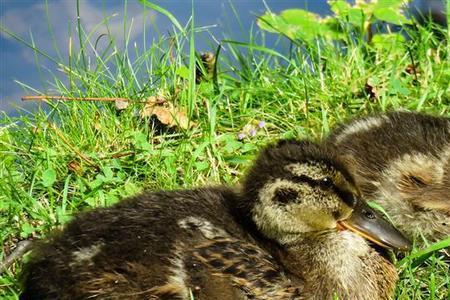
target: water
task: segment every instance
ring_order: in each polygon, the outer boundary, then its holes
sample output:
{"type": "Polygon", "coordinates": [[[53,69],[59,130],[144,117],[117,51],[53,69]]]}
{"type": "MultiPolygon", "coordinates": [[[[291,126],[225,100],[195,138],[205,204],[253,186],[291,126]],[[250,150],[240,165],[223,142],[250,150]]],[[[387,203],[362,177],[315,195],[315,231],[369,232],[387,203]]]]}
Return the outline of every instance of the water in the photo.
{"type": "MultiPolygon", "coordinates": [[[[73,35],[73,42],[76,43],[76,1],[62,0],[50,0],[47,9],[44,1],[2,0],[0,13],[2,25],[22,37],[29,42],[33,39],[38,48],[57,60],[61,59],[67,63],[69,47],[69,35],[73,35]],[[50,27],[46,20],[50,19],[50,27]]],[[[32,110],[35,105],[29,102],[21,102],[19,97],[36,92],[24,89],[13,80],[22,82],[43,92],[52,93],[52,75],[62,75],[54,62],[40,55],[35,56],[32,50],[19,43],[2,32],[0,36],[0,111],[5,111],[9,114],[15,114],[16,107],[32,110]],[[36,62],[43,66],[39,70],[36,66],[36,62]]],[[[194,5],[195,20],[196,26],[209,28],[198,40],[198,50],[207,50],[214,46],[214,39],[230,38],[235,40],[246,41],[251,27],[255,25],[255,18],[266,10],[263,2],[255,0],[195,0],[194,5]]],[[[112,16],[109,22],[111,31],[120,44],[124,42],[123,31],[125,10],[123,1],[80,0],[81,21],[86,31],[90,31],[107,16],[112,16]]],[[[133,29],[131,35],[131,41],[141,45],[143,40],[143,19],[147,19],[146,38],[147,43],[156,37],[158,32],[166,34],[173,29],[169,20],[161,14],[151,13],[144,16],[142,6],[136,1],[128,1],[126,9],[129,27],[133,18],[133,29]]],[[[330,12],[325,0],[267,0],[267,4],[274,12],[293,7],[304,8],[322,14],[330,12]]],[[[153,2],[173,13],[182,25],[187,23],[191,15],[191,0],[160,0],[153,2]]],[[[101,26],[94,36],[106,32],[106,28],[101,26]]]]}

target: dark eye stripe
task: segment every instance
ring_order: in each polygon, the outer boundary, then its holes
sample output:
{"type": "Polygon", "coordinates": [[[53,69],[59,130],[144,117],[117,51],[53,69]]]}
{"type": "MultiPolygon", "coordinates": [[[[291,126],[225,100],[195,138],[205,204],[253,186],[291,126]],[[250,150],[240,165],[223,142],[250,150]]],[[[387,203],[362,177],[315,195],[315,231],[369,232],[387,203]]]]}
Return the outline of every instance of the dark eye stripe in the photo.
{"type": "Polygon", "coordinates": [[[290,180],[296,183],[307,183],[312,186],[314,186],[314,187],[318,185],[318,181],[313,179],[312,178],[305,175],[301,175],[299,176],[292,176],[292,178],[290,178],[290,180]]]}
{"type": "Polygon", "coordinates": [[[338,195],[343,201],[345,203],[350,207],[352,208],[356,206],[357,201],[356,197],[352,193],[335,188],[335,191],[338,195]]]}
{"type": "Polygon", "coordinates": [[[318,180],[312,178],[305,175],[302,175],[298,176],[293,176],[290,180],[296,183],[306,183],[313,187],[318,187],[324,190],[331,189],[335,188],[334,184],[331,181],[326,187],[323,183],[322,179],[318,180]]]}

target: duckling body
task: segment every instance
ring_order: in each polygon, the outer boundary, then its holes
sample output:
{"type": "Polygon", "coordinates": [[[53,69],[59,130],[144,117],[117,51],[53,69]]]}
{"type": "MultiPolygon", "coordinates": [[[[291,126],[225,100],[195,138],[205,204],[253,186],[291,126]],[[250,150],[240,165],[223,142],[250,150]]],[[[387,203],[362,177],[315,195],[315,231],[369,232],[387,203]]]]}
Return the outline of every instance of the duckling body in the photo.
{"type": "Polygon", "coordinates": [[[333,295],[339,295],[339,299],[389,299],[394,291],[397,273],[393,265],[367,244],[366,240],[348,231],[337,233],[328,233],[323,235],[304,238],[286,247],[281,256],[281,260],[289,270],[298,276],[305,279],[305,286],[308,290],[303,292],[312,295],[310,299],[333,299],[333,295]],[[315,295],[314,291],[322,291],[320,295],[315,295]]]}
{"type": "Polygon", "coordinates": [[[370,247],[367,241],[359,235],[348,230],[336,230],[337,223],[369,213],[375,226],[381,225],[397,237],[395,230],[377,219],[377,215],[362,203],[356,204],[351,179],[328,152],[311,143],[282,143],[264,150],[246,177],[242,194],[223,187],[167,192],[145,193],[123,201],[112,207],[98,209],[78,215],[63,231],[34,248],[29,264],[25,264],[23,299],[191,299],[191,294],[197,299],[308,299],[317,300],[332,299],[335,294],[344,299],[381,300],[390,299],[397,277],[394,266],[370,247]],[[330,180],[322,186],[323,176],[330,180]]]}
{"type": "Polygon", "coordinates": [[[34,251],[30,263],[26,266],[25,289],[21,299],[190,299],[190,292],[199,294],[195,299],[245,299],[245,294],[233,287],[232,282],[211,274],[202,265],[195,256],[196,248],[207,248],[205,242],[220,239],[238,239],[244,246],[250,237],[228,212],[227,199],[235,196],[231,190],[224,188],[208,188],[204,189],[166,192],[147,193],[125,200],[110,208],[101,208],[79,215],[61,232],[38,246],[34,251]],[[202,289],[196,290],[199,285],[202,289]]]}
{"type": "Polygon", "coordinates": [[[429,240],[438,240],[450,235],[450,119],[409,112],[392,112],[354,120],[337,128],[328,138],[327,143],[336,148],[347,168],[353,176],[364,197],[375,201],[382,205],[397,226],[411,238],[421,233],[429,240]]]}

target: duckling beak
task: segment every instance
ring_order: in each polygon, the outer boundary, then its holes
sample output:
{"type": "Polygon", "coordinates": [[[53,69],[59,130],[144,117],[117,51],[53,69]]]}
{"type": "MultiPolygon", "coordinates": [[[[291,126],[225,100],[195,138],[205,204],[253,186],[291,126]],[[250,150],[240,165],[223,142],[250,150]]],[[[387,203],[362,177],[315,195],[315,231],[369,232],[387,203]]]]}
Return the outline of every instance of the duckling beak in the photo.
{"type": "Polygon", "coordinates": [[[344,220],[338,221],[338,229],[347,229],[382,247],[402,251],[406,251],[412,248],[412,243],[399,231],[390,223],[383,218],[380,214],[371,208],[363,201],[359,200],[349,218],[344,220]]]}

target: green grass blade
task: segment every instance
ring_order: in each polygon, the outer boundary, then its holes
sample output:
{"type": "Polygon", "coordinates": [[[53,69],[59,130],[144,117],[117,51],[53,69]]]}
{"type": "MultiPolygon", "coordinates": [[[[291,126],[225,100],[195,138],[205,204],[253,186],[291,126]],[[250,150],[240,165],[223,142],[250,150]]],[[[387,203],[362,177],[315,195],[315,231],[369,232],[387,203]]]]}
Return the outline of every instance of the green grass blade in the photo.
{"type": "Polygon", "coordinates": [[[139,0],[139,2],[143,5],[152,9],[166,16],[180,32],[184,33],[185,32],[183,28],[178,21],[175,17],[173,17],[175,16],[165,9],[147,0],[139,0]]]}
{"type": "Polygon", "coordinates": [[[191,118],[193,113],[194,107],[196,100],[196,62],[195,39],[195,26],[194,22],[195,18],[194,11],[194,0],[192,0],[191,9],[191,23],[190,27],[189,48],[189,75],[188,98],[188,111],[189,121],[191,118]]]}
{"type": "Polygon", "coordinates": [[[418,251],[404,258],[400,261],[398,262],[398,266],[403,266],[409,263],[414,263],[412,264],[416,266],[419,265],[430,256],[437,251],[447,248],[450,248],[450,237],[448,238],[443,240],[439,242],[435,243],[424,249],[418,251]]]}

